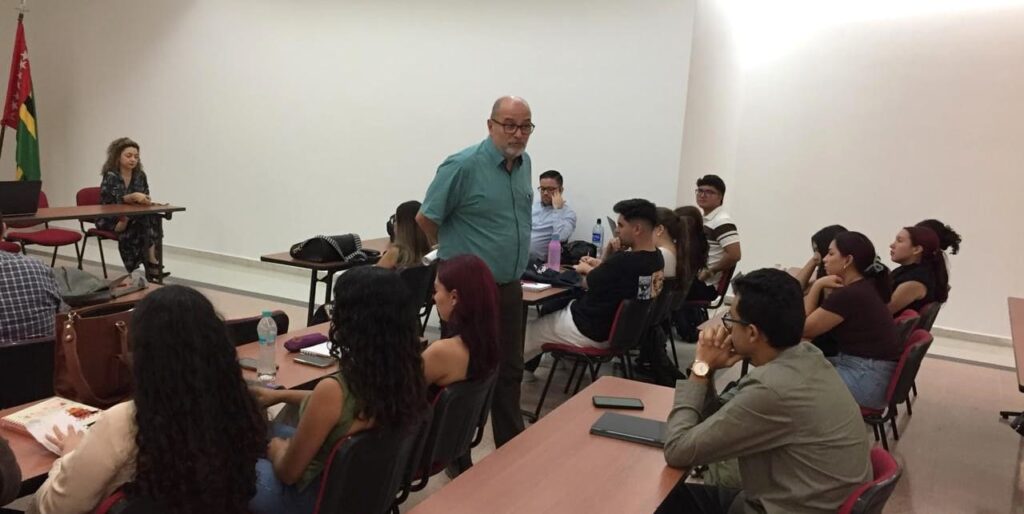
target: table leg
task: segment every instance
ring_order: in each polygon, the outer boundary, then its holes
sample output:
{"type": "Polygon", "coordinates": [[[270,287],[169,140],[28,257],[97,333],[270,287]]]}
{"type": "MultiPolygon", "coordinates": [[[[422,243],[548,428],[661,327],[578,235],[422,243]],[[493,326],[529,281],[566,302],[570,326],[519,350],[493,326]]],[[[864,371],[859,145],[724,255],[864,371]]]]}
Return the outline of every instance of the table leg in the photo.
{"type": "Polygon", "coordinates": [[[307,320],[307,326],[309,326],[312,322],[315,307],[315,303],[317,284],[317,270],[311,270],[310,294],[309,299],[308,311],[307,320]]]}
{"type": "Polygon", "coordinates": [[[332,298],[333,282],[334,282],[333,278],[336,272],[334,271],[328,271],[324,278],[325,286],[325,296],[324,305],[325,305],[331,302],[332,298]]]}

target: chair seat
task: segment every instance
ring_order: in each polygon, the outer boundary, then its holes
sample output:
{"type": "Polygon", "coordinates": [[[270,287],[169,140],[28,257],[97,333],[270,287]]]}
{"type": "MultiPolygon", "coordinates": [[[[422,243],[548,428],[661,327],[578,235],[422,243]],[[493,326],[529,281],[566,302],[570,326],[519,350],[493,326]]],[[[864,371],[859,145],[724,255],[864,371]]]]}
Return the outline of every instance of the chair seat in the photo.
{"type": "Polygon", "coordinates": [[[613,356],[619,355],[610,348],[583,347],[569,344],[559,343],[544,343],[541,348],[545,352],[558,352],[596,357],[613,356]]]}
{"type": "Polygon", "coordinates": [[[0,240],[0,251],[3,251],[13,253],[21,253],[21,248],[19,244],[0,240]]]}
{"type": "Polygon", "coordinates": [[[113,231],[103,230],[96,228],[91,228],[86,231],[86,235],[106,239],[115,240],[119,240],[119,234],[113,231]]]}
{"type": "Polygon", "coordinates": [[[877,409],[860,406],[862,417],[881,417],[884,413],[884,409],[877,409]]]}
{"type": "Polygon", "coordinates": [[[76,243],[82,239],[82,234],[74,231],[54,228],[55,229],[46,229],[35,232],[20,232],[10,233],[6,235],[6,239],[23,243],[54,247],[68,245],[76,243]]]}

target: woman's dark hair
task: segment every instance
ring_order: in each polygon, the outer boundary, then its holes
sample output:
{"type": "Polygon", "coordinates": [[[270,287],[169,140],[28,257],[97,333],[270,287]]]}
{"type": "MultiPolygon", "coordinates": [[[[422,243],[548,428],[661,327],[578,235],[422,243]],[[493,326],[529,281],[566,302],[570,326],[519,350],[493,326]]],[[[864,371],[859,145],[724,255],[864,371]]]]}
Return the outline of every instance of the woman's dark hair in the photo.
{"type": "Polygon", "coordinates": [[[499,358],[498,341],[498,293],[493,276],[486,264],[478,256],[465,254],[456,256],[441,263],[438,268],[437,280],[449,291],[456,290],[459,294],[459,300],[455,305],[446,326],[447,333],[460,336],[469,351],[470,358],[466,377],[472,380],[489,376],[497,367],[499,358]]]}
{"type": "Polygon", "coordinates": [[[686,250],[687,250],[687,241],[685,237],[684,221],[672,210],[664,207],[657,207],[656,211],[657,215],[657,225],[661,225],[665,228],[666,232],[675,245],[676,265],[675,273],[676,279],[676,283],[680,288],[685,286],[688,269],[686,250]]]}
{"type": "Polygon", "coordinates": [[[923,226],[907,227],[903,229],[909,233],[911,245],[922,247],[921,265],[929,268],[935,280],[935,289],[932,293],[935,300],[941,303],[945,302],[948,298],[949,285],[948,280],[948,272],[943,254],[941,249],[938,235],[930,228],[923,226]]]}
{"type": "Polygon", "coordinates": [[[686,250],[686,272],[684,276],[690,278],[695,277],[698,272],[707,266],[709,250],[709,244],[704,231],[704,218],[699,208],[695,206],[681,206],[674,211],[682,221],[686,250]]]}
{"type": "Polygon", "coordinates": [[[398,267],[404,267],[420,265],[423,258],[431,249],[426,235],[419,226],[415,218],[421,207],[421,203],[414,200],[402,203],[396,208],[395,221],[396,232],[394,239],[394,243],[399,249],[400,262],[396,263],[398,267]]]}
{"type": "Polygon", "coordinates": [[[863,275],[865,280],[872,281],[880,297],[886,305],[891,299],[892,289],[892,281],[889,269],[878,260],[873,244],[866,236],[858,232],[849,231],[836,234],[833,241],[841,255],[853,257],[853,266],[863,275]]]}
{"type": "Polygon", "coordinates": [[[331,354],[339,360],[341,374],[357,402],[357,411],[361,417],[373,419],[376,425],[386,428],[406,427],[415,424],[425,412],[427,395],[420,348],[418,318],[411,294],[396,271],[365,265],[348,271],[338,277],[330,330],[331,354]]]}
{"type": "Polygon", "coordinates": [[[766,337],[771,347],[782,348],[794,346],[800,342],[805,321],[805,315],[802,289],[798,281],[788,273],[781,270],[764,268],[738,277],[732,281],[733,288],[738,297],[737,311],[742,320],[755,325],[766,337]]]}
{"type": "Polygon", "coordinates": [[[135,478],[125,491],[155,500],[173,512],[210,512],[245,513],[250,498],[255,494],[256,460],[266,450],[266,424],[262,413],[248,390],[237,361],[236,352],[223,322],[207,299],[195,289],[171,284],[152,292],[138,304],[132,316],[130,335],[133,347],[134,394],[137,450],[135,478]]]}
{"type": "MultiPolygon", "coordinates": [[[[122,152],[128,148],[133,148],[140,152],[139,144],[127,137],[122,137],[113,141],[108,145],[107,152],[107,158],[101,170],[101,175],[109,171],[116,172],[120,172],[120,166],[119,162],[122,152]]],[[[140,157],[137,163],[135,170],[144,173],[143,165],[140,157]]]]}
{"type": "Polygon", "coordinates": [[[959,251],[960,243],[963,241],[960,235],[948,225],[936,219],[927,219],[918,223],[916,226],[929,228],[933,230],[938,237],[941,249],[945,251],[949,250],[951,254],[956,255],[959,251]]]}
{"type": "MultiPolygon", "coordinates": [[[[816,232],[811,238],[812,246],[819,255],[823,257],[828,253],[828,249],[836,234],[848,231],[845,227],[837,224],[825,227],[816,232]]],[[[817,277],[820,278],[826,275],[823,259],[817,266],[817,277]]]]}

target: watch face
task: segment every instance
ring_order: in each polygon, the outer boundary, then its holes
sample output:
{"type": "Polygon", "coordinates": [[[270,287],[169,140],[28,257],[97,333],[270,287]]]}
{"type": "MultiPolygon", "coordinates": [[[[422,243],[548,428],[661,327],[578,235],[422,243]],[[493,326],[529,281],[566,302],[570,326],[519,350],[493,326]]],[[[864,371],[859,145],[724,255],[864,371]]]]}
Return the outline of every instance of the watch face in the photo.
{"type": "Polygon", "coordinates": [[[706,363],[698,361],[699,362],[695,362],[692,368],[693,373],[697,375],[698,377],[702,377],[706,376],[709,371],[709,367],[706,363]]]}

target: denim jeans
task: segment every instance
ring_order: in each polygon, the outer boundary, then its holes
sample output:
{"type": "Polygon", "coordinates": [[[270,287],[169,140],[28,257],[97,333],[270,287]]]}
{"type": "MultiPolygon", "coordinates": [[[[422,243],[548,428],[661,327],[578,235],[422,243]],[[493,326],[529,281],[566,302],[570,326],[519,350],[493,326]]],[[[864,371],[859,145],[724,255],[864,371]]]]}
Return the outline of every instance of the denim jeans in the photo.
{"type": "MultiPolygon", "coordinates": [[[[320,486],[319,477],[301,491],[294,485],[283,484],[276,476],[272,464],[267,458],[260,458],[256,465],[257,479],[255,496],[249,501],[249,509],[254,514],[309,514],[314,511],[318,497],[320,486]]],[[[290,438],[294,435],[295,428],[275,423],[271,430],[273,437],[290,438]]]]}
{"type": "Polygon", "coordinates": [[[894,371],[897,365],[896,361],[876,360],[839,353],[838,355],[828,358],[860,406],[878,409],[884,409],[886,405],[886,393],[894,371]]]}

